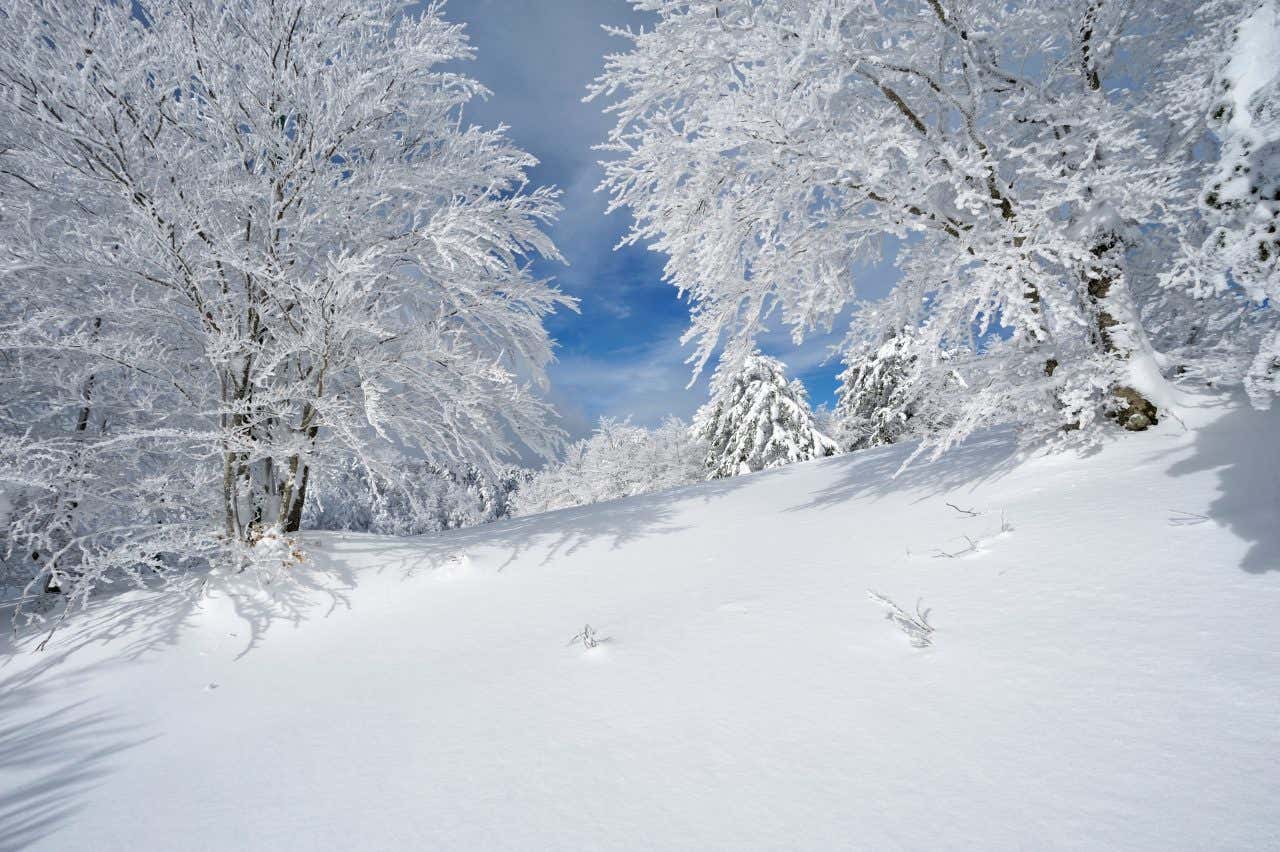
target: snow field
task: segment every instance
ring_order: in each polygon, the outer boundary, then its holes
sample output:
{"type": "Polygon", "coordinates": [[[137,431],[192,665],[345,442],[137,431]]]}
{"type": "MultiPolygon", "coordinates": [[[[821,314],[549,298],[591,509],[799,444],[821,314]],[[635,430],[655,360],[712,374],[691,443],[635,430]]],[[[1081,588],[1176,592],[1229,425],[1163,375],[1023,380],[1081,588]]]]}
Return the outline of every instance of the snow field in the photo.
{"type": "Polygon", "coordinates": [[[1172,849],[1265,849],[1280,846],[1280,814],[1272,792],[1280,775],[1280,626],[1280,537],[1273,522],[1280,491],[1274,416],[1206,400],[1177,423],[1114,442],[1093,456],[1018,457],[1006,433],[982,434],[947,456],[890,478],[909,448],[878,449],[688,488],[419,539],[308,534],[310,565],[263,593],[244,578],[211,584],[197,607],[134,594],[103,600],[35,656],[25,636],[1,669],[4,734],[0,735],[0,844],[49,849],[1172,849]],[[866,593],[877,591],[914,615],[918,597],[931,610],[932,647],[916,648],[866,593]],[[589,650],[571,640],[587,623],[606,641],[589,650]]]}

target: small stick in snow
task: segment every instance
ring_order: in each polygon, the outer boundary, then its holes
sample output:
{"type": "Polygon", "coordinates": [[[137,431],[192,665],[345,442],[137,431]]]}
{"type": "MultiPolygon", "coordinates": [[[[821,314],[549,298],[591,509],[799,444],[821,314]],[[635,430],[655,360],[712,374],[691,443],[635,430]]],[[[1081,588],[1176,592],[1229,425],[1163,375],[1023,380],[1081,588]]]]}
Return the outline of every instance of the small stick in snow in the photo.
{"type": "Polygon", "coordinates": [[[934,558],[956,558],[978,550],[978,542],[967,536],[962,536],[968,544],[967,548],[952,553],[944,551],[940,549],[935,550],[934,558]]]}
{"type": "Polygon", "coordinates": [[[910,615],[889,598],[870,589],[866,590],[870,599],[887,609],[886,619],[891,621],[908,636],[913,646],[920,648],[932,646],[931,636],[935,629],[927,622],[931,609],[921,610],[922,599],[918,599],[915,616],[910,615]]]}
{"type": "Polygon", "coordinates": [[[958,512],[970,517],[976,517],[981,515],[983,513],[968,509],[962,508],[950,502],[946,502],[946,505],[954,509],[958,512]]]}
{"type": "Polygon", "coordinates": [[[583,630],[570,639],[567,645],[571,646],[577,643],[581,642],[586,649],[592,649],[608,641],[608,637],[600,637],[594,629],[589,624],[585,624],[583,630]]]}
{"type": "Polygon", "coordinates": [[[1170,524],[1176,526],[1184,526],[1197,525],[1211,520],[1210,516],[1173,509],[1175,510],[1170,510],[1175,514],[1169,520],[1170,524]]]}

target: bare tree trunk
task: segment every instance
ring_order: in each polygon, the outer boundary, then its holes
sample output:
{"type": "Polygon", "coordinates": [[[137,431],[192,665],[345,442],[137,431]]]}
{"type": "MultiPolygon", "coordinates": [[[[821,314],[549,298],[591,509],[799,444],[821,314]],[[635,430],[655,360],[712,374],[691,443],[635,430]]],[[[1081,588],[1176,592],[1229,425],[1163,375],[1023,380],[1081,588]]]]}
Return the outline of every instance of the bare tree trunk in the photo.
{"type": "Polygon", "coordinates": [[[239,538],[238,518],[236,510],[235,491],[235,471],[234,454],[228,449],[223,450],[223,496],[226,531],[229,540],[235,541],[239,538]]]}
{"type": "Polygon", "coordinates": [[[288,533],[289,518],[292,514],[292,504],[294,496],[299,484],[299,471],[301,460],[299,454],[294,454],[289,460],[286,476],[281,488],[281,495],[278,508],[277,524],[288,533]]]}
{"type": "Polygon", "coordinates": [[[298,532],[301,527],[303,510],[305,502],[309,479],[310,465],[303,465],[300,477],[284,528],[284,532],[289,533],[298,532]]]}
{"type": "MultiPolygon", "coordinates": [[[[286,533],[300,531],[309,481],[310,466],[305,459],[314,445],[319,429],[317,421],[317,409],[310,403],[306,403],[297,430],[306,436],[305,447],[306,451],[297,453],[290,458],[287,479],[283,486],[279,510],[278,522],[286,533]]],[[[321,370],[317,393],[323,393],[323,372],[321,370]]]]}
{"type": "MultiPolygon", "coordinates": [[[[81,389],[81,405],[78,411],[74,428],[74,433],[78,439],[82,440],[87,430],[92,413],[92,396],[96,378],[96,374],[90,374],[85,380],[81,389]]],[[[79,504],[79,500],[71,499],[66,502],[55,524],[60,523],[65,529],[70,539],[75,511],[79,504]]],[[[62,589],[51,570],[44,587],[44,593],[60,593],[62,589]]],[[[93,320],[92,335],[95,340],[101,327],[101,316],[93,320]]],[[[83,448],[77,452],[75,466],[82,469],[83,448]]],[[[31,554],[33,559],[38,560],[39,552],[31,554]]],[[[74,485],[74,480],[67,484],[74,485]]]]}
{"type": "Polygon", "coordinates": [[[246,453],[238,447],[246,442],[246,418],[244,412],[247,408],[247,367],[245,381],[237,381],[235,374],[229,368],[223,379],[222,403],[228,413],[224,414],[223,485],[224,510],[228,535],[232,541],[247,541],[252,528],[246,521],[246,514],[243,510],[242,502],[243,494],[247,491],[252,501],[252,483],[249,473],[246,453]]]}

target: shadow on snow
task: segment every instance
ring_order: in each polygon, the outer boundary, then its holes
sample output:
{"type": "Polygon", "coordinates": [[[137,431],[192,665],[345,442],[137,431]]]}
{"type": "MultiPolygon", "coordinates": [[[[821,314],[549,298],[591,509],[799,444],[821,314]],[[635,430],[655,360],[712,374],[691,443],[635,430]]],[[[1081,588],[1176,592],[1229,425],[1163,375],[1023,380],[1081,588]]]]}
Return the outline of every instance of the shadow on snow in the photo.
{"type": "MultiPolygon", "coordinates": [[[[212,590],[225,596],[248,627],[249,637],[241,656],[254,649],[275,622],[295,623],[350,607],[362,573],[398,570],[405,579],[446,566],[450,559],[477,545],[506,551],[498,571],[539,550],[543,566],[601,540],[614,550],[648,536],[672,534],[685,528],[674,524],[677,505],[713,501],[755,479],[739,477],[413,539],[395,539],[355,533],[305,533],[303,539],[318,557],[271,578],[186,576],[157,589],[98,596],[84,611],[75,613],[50,643],[47,660],[0,680],[0,776],[22,779],[0,794],[0,850],[18,849],[49,836],[76,811],[77,801],[110,772],[111,757],[144,741],[123,728],[108,714],[85,703],[72,703],[33,718],[9,722],[34,705],[55,668],[62,687],[86,676],[86,669],[65,669],[75,651],[83,647],[113,641],[116,653],[104,666],[175,643],[212,590]],[[375,564],[357,570],[344,559],[350,551],[375,564]]],[[[1250,544],[1239,567],[1252,574],[1280,569],[1280,454],[1274,417],[1236,405],[1197,431],[1189,455],[1184,444],[1171,452],[1182,456],[1167,470],[1173,477],[1215,470],[1220,492],[1210,505],[1210,517],[1250,544]]],[[[934,462],[919,460],[900,470],[912,446],[885,447],[858,452],[825,463],[839,470],[834,482],[786,512],[835,507],[855,498],[912,490],[923,492],[920,499],[998,479],[1024,459],[1011,432],[998,430],[977,435],[934,462]]],[[[5,641],[4,656],[23,653],[35,644],[36,632],[25,630],[5,641]]]]}
{"type": "Polygon", "coordinates": [[[933,461],[923,454],[904,469],[902,465],[916,448],[915,442],[855,451],[826,463],[841,470],[835,482],[812,495],[807,502],[787,508],[788,513],[835,507],[859,497],[879,498],[893,492],[924,491],[917,502],[962,488],[972,489],[984,483],[996,480],[1017,466],[1027,456],[1019,450],[1016,437],[1011,429],[1002,428],[976,434],[933,461]]]}
{"type": "MultiPolygon", "coordinates": [[[[75,702],[33,717],[21,715],[36,705],[43,688],[37,677],[40,669],[31,669],[0,680],[0,750],[0,777],[8,778],[0,792],[0,851],[19,850],[51,835],[76,813],[79,799],[109,774],[112,757],[148,739],[133,735],[104,711],[94,709],[89,702],[75,702]]],[[[86,669],[64,673],[60,686],[86,677],[86,669]]]]}
{"type": "Polygon", "coordinates": [[[1209,506],[1209,517],[1248,543],[1249,548],[1239,565],[1244,571],[1257,574],[1280,570],[1280,433],[1277,429],[1276,413],[1257,412],[1237,400],[1235,405],[1217,420],[1196,431],[1192,455],[1175,462],[1167,471],[1175,477],[1211,470],[1218,474],[1219,493],[1209,506]]]}

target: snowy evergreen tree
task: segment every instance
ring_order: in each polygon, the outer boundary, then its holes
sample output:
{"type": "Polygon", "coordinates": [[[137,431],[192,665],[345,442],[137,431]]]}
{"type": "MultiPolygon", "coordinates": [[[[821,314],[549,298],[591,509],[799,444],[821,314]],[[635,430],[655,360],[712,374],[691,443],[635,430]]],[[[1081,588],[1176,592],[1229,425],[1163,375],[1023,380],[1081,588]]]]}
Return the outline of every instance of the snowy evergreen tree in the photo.
{"type": "Polygon", "coordinates": [[[839,430],[835,437],[844,452],[899,442],[912,434],[916,415],[916,391],[913,381],[918,359],[911,349],[908,335],[905,331],[890,336],[872,350],[858,353],[847,358],[845,370],[841,373],[835,417],[839,430]]]}
{"type": "Polygon", "coordinates": [[[743,362],[740,368],[727,373],[721,370],[713,380],[712,399],[697,412],[693,426],[694,434],[708,445],[705,467],[709,479],[749,473],[831,455],[837,451],[836,443],[817,429],[806,391],[798,380],[787,381],[784,364],[776,359],[753,352],[743,362]]]}
{"type": "MultiPolygon", "coordinates": [[[[880,308],[870,307],[861,312],[847,347],[835,415],[838,426],[833,435],[844,452],[895,443],[914,437],[935,438],[956,427],[967,414],[984,416],[983,426],[1002,422],[998,410],[987,407],[966,411],[965,401],[972,393],[969,380],[984,388],[993,384],[989,374],[1002,343],[996,339],[987,342],[982,358],[975,357],[971,348],[957,346],[946,350],[919,346],[919,329],[903,325],[881,335],[877,342],[858,336],[884,319],[880,308]]],[[[963,432],[977,423],[961,427],[963,432]]]]}
{"type": "Polygon", "coordinates": [[[1221,141],[1222,151],[1203,198],[1215,228],[1209,240],[1209,249],[1219,257],[1220,264],[1260,302],[1280,296],[1280,57],[1280,1],[1263,0],[1253,3],[1232,32],[1231,39],[1217,73],[1215,91],[1222,93],[1210,113],[1210,127],[1221,141]]]}

